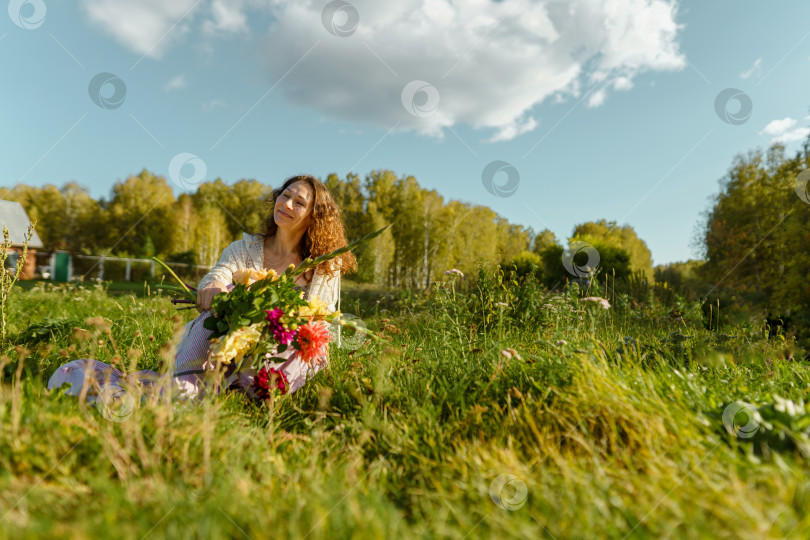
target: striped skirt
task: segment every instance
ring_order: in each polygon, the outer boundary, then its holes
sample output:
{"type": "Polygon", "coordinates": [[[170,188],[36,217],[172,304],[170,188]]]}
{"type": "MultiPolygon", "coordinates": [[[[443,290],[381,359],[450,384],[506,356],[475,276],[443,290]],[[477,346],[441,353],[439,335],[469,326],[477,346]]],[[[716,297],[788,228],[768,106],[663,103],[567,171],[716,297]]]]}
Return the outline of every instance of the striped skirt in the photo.
{"type": "MultiPolygon", "coordinates": [[[[57,369],[49,379],[48,386],[50,390],[61,389],[64,393],[77,396],[84,395],[89,403],[103,403],[102,413],[107,409],[106,402],[123,399],[135,394],[144,395],[148,393],[170,391],[173,398],[199,401],[212,390],[206,385],[204,375],[212,365],[208,363],[210,330],[205,329],[202,325],[211,312],[206,311],[185,325],[182,338],[177,350],[173,369],[162,375],[150,370],[146,370],[125,374],[113,366],[93,359],[79,359],[68,362],[57,369]]],[[[282,371],[288,380],[288,392],[295,392],[328,363],[328,356],[310,366],[301,360],[297,351],[291,347],[273,356],[283,361],[266,361],[265,367],[282,371]]],[[[238,372],[226,373],[226,377],[220,388],[230,388],[244,391],[250,398],[256,398],[251,384],[256,373],[252,367],[244,366],[238,372]]]]}

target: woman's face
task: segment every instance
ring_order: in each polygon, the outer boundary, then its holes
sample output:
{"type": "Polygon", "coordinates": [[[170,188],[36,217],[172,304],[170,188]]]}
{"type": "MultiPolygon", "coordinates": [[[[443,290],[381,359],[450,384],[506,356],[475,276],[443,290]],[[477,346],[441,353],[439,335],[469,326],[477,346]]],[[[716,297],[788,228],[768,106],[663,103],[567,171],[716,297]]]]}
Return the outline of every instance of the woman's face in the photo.
{"type": "Polygon", "coordinates": [[[286,188],[276,199],[274,209],[274,221],[279,228],[285,229],[294,232],[306,230],[311,221],[311,215],[314,202],[314,196],[313,189],[305,181],[297,181],[286,188]]]}

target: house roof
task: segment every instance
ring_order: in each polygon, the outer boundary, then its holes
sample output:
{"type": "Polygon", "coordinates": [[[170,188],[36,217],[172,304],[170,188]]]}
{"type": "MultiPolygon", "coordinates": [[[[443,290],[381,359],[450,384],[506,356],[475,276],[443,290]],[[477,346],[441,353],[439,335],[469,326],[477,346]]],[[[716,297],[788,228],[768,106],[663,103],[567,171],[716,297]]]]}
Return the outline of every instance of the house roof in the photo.
{"type": "MultiPolygon", "coordinates": [[[[23,244],[28,227],[31,223],[29,217],[20,203],[11,201],[0,200],[0,228],[5,224],[10,234],[10,238],[12,245],[21,245],[23,244]]],[[[43,248],[44,246],[36,231],[34,231],[33,235],[28,245],[31,248],[43,248]]],[[[2,233],[0,230],[0,241],[2,241],[2,233]]]]}

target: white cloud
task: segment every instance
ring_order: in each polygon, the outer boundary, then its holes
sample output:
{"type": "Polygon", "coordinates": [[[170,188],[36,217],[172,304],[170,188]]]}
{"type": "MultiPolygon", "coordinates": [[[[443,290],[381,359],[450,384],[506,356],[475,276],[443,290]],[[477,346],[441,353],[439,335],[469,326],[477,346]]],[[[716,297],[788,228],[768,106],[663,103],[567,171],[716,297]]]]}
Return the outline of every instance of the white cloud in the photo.
{"type": "Polygon", "coordinates": [[[591,108],[595,108],[601,106],[605,101],[607,97],[607,93],[605,89],[601,88],[590,95],[587,105],[591,108]]]}
{"type": "Polygon", "coordinates": [[[530,132],[537,127],[538,123],[534,118],[529,117],[524,120],[516,120],[507,125],[501,126],[498,132],[490,138],[489,142],[493,142],[510,140],[524,133],[530,132]]]}
{"type": "Polygon", "coordinates": [[[576,99],[601,82],[588,101],[588,106],[598,106],[606,102],[609,88],[628,90],[635,76],[646,71],[680,70],[686,63],[677,43],[676,4],[675,0],[572,0],[565,2],[546,0],[505,0],[497,3],[490,0],[402,0],[398,2],[352,1],[359,15],[358,29],[348,37],[335,37],[318,24],[323,3],[310,0],[275,0],[274,15],[277,19],[265,39],[263,57],[272,82],[284,78],[281,88],[293,103],[315,110],[331,118],[372,124],[387,129],[399,122],[398,128],[441,137],[443,127],[463,123],[479,128],[494,129],[493,141],[507,140],[532,130],[539,124],[531,115],[532,109],[550,97],[558,102],[561,96],[576,99]],[[421,117],[407,113],[399,98],[406,85],[416,79],[434,85],[440,98],[435,114],[421,117]],[[319,46],[301,60],[317,42],[319,46]]]}
{"type": "Polygon", "coordinates": [[[789,117],[783,119],[771,121],[760,133],[764,135],[774,136],[782,134],[794,127],[798,123],[796,119],[789,117]]]}
{"type": "Polygon", "coordinates": [[[752,67],[742,72],[739,76],[743,79],[747,79],[753,75],[761,75],[761,67],[762,59],[760,56],[754,63],[752,67]]]}
{"type": "Polygon", "coordinates": [[[242,0],[214,0],[211,5],[211,9],[213,16],[213,20],[208,20],[203,23],[203,30],[208,33],[224,32],[239,33],[246,33],[248,30],[247,21],[247,17],[244,11],[244,6],[242,0]]]}
{"type": "Polygon", "coordinates": [[[175,77],[174,77],[168,81],[164,86],[164,91],[167,92],[184,88],[187,86],[187,82],[185,78],[185,74],[181,74],[175,77]]]}
{"type": "Polygon", "coordinates": [[[771,143],[779,143],[786,144],[805,139],[810,133],[810,128],[800,127],[796,128],[797,120],[788,116],[787,118],[772,121],[760,131],[760,135],[771,137],[771,143]]]}
{"type": "Polygon", "coordinates": [[[199,0],[173,0],[169,2],[162,0],[83,0],[83,7],[90,21],[127,48],[138,54],[157,59],[162,57],[171,45],[189,31],[189,25],[193,14],[188,12],[201,7],[194,4],[199,0]]]}
{"type": "MultiPolygon", "coordinates": [[[[687,64],[678,44],[677,0],[452,0],[401,0],[397,2],[350,0],[360,17],[356,31],[345,38],[331,34],[321,22],[325,0],[207,0],[194,5],[195,0],[82,0],[91,20],[132,51],[158,59],[186,33],[201,26],[202,34],[248,32],[249,11],[269,10],[273,19],[259,51],[272,84],[281,80],[278,90],[294,103],[330,118],[405,130],[443,137],[443,127],[461,123],[494,131],[489,141],[505,141],[535,129],[539,122],[531,115],[533,108],[549,98],[558,102],[576,100],[591,91],[587,104],[593,108],[605,104],[610,90],[631,90],[634,78],[642,72],[680,70],[687,64]],[[402,90],[414,80],[426,81],[435,88],[440,99],[434,114],[417,116],[407,112],[402,104],[402,90]]],[[[335,13],[337,25],[345,23],[346,10],[335,13]]],[[[427,94],[415,94],[414,103],[427,94]]]]}
{"type": "Polygon", "coordinates": [[[220,107],[224,108],[228,108],[228,104],[224,100],[218,99],[212,99],[202,104],[202,110],[207,113],[213,112],[216,108],[220,107]]]}
{"type": "Polygon", "coordinates": [[[633,88],[633,83],[631,79],[627,77],[617,77],[613,84],[615,90],[629,90],[633,88]]]}
{"type": "Polygon", "coordinates": [[[267,10],[274,0],[212,0],[211,2],[200,0],[80,0],[90,22],[112,37],[123,46],[136,53],[154,59],[159,59],[184,36],[195,29],[199,18],[202,31],[208,34],[225,33],[248,33],[246,10],[267,10]]]}
{"type": "Polygon", "coordinates": [[[773,139],[772,142],[777,142],[785,144],[798,141],[802,141],[810,135],[810,128],[797,128],[787,132],[773,139]]]}

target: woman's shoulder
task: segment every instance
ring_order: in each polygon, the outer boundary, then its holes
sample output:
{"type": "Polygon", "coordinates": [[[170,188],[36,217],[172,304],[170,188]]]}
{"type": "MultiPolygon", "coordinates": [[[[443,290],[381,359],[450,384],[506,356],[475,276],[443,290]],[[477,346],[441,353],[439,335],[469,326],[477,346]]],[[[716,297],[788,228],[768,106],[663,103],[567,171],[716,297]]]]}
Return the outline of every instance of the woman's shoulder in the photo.
{"type": "Polygon", "coordinates": [[[320,266],[315,268],[310,284],[312,289],[320,289],[326,287],[337,287],[341,278],[339,271],[328,272],[320,266]]]}
{"type": "Polygon", "coordinates": [[[236,242],[244,242],[249,244],[262,243],[263,245],[264,239],[264,235],[259,233],[255,234],[248,233],[243,231],[241,240],[237,240],[236,242]]]}
{"type": "Polygon", "coordinates": [[[242,233],[242,237],[238,239],[231,242],[227,247],[242,247],[248,245],[253,245],[259,243],[263,243],[263,236],[259,234],[242,233]]]}
{"type": "Polygon", "coordinates": [[[232,242],[227,246],[223,252],[223,257],[229,260],[233,263],[243,266],[254,266],[261,267],[261,255],[263,247],[263,237],[260,233],[255,235],[247,233],[243,233],[242,238],[232,242]]]}

